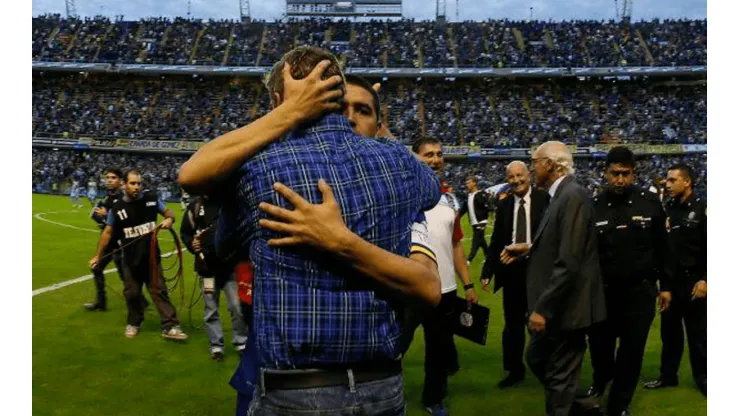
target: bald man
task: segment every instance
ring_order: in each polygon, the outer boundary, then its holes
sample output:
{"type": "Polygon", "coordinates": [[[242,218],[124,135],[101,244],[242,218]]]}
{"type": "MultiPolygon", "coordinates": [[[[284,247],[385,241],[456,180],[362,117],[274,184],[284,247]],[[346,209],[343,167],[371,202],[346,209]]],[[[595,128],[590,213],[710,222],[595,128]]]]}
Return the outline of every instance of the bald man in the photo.
{"type": "Polygon", "coordinates": [[[585,339],[587,328],[606,319],[606,310],[602,280],[600,272],[596,230],[593,221],[594,215],[588,192],[575,181],[573,158],[568,147],[561,142],[546,142],[532,154],[532,167],[535,174],[535,183],[538,188],[547,189],[551,197],[548,209],[530,244],[521,243],[505,248],[501,255],[502,264],[513,263],[524,254],[527,258],[527,279],[528,325],[531,335],[526,358],[530,369],[545,387],[547,415],[566,416],[573,414],[600,414],[597,401],[591,396],[576,396],[586,344],[585,339]]]}
{"type": "Polygon", "coordinates": [[[500,255],[506,246],[519,243],[531,244],[534,235],[547,208],[550,197],[547,192],[532,188],[530,174],[526,165],[520,161],[513,161],[506,167],[506,180],[512,194],[499,201],[491,243],[481,275],[482,289],[487,292],[491,277],[495,274],[494,294],[503,287],[503,311],[505,324],[502,335],[503,357],[503,369],[509,374],[498,383],[499,388],[508,388],[522,381],[525,375],[524,355],[527,305],[526,296],[526,262],[523,257],[508,265],[502,264],[500,255]]]}

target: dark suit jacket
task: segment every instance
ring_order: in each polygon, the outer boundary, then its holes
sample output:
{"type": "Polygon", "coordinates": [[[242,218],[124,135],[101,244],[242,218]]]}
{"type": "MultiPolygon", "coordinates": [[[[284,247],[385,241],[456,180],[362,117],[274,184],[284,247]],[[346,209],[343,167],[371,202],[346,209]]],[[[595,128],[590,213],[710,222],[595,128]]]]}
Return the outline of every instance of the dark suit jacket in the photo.
{"type": "MultiPolygon", "coordinates": [[[[473,204],[476,216],[479,222],[481,221],[488,220],[490,213],[489,201],[488,194],[482,190],[478,190],[473,199],[473,204]]],[[[459,214],[461,218],[466,214],[469,214],[468,199],[469,193],[462,195],[459,198],[461,208],[459,214]]]]}
{"type": "Polygon", "coordinates": [[[600,270],[596,230],[593,221],[593,208],[586,190],[579,185],[572,176],[566,176],[560,184],[533,240],[533,244],[529,254],[527,276],[527,298],[529,311],[538,313],[546,317],[546,329],[574,330],[588,327],[606,319],[606,308],[603,285],[600,270]]]}
{"type": "MultiPolygon", "coordinates": [[[[494,293],[513,279],[526,279],[526,261],[522,260],[509,265],[503,265],[500,260],[500,255],[505,246],[512,244],[512,237],[514,226],[516,220],[514,212],[515,198],[513,194],[500,201],[495,218],[493,233],[489,247],[488,255],[481,274],[481,279],[490,279],[495,273],[494,293]]],[[[532,240],[533,239],[549,203],[550,197],[547,192],[533,188],[531,192],[530,223],[532,240]]]]}

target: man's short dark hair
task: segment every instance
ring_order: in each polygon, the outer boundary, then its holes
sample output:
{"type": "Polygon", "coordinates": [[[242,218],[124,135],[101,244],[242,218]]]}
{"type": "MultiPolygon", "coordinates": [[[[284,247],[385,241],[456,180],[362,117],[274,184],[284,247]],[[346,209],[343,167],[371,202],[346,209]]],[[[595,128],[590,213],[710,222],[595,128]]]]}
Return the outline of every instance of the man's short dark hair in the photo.
{"type": "Polygon", "coordinates": [[[118,177],[119,179],[123,177],[122,172],[120,169],[112,167],[111,167],[107,169],[106,169],[103,174],[105,175],[112,174],[118,177]]]}
{"type": "Polygon", "coordinates": [[[686,164],[682,163],[678,163],[673,165],[668,169],[669,171],[676,170],[680,171],[682,176],[689,179],[691,183],[690,186],[692,190],[696,183],[694,170],[686,164]]]}
{"type": "Polygon", "coordinates": [[[424,137],[415,141],[412,145],[412,150],[415,154],[419,154],[420,149],[424,146],[428,144],[435,145],[441,145],[441,141],[438,139],[431,137],[424,137]]]}
{"type": "Polygon", "coordinates": [[[141,172],[139,170],[135,169],[130,169],[125,172],[124,171],[123,177],[124,183],[128,183],[129,177],[131,175],[135,175],[142,176],[141,172]]]}
{"type": "MultiPolygon", "coordinates": [[[[282,96],[284,87],[283,70],[286,63],[290,65],[291,75],[296,80],[303,79],[307,77],[321,61],[328,60],[333,63],[324,71],[323,79],[327,79],[334,76],[339,75],[344,78],[340,65],[335,55],[324,49],[316,47],[303,45],[295,48],[288,52],[274,65],[265,82],[270,96],[271,101],[275,106],[274,96],[275,92],[282,96]]],[[[341,88],[345,88],[342,84],[341,88]]]]}
{"type": "Polygon", "coordinates": [[[469,180],[473,181],[476,185],[478,183],[478,179],[474,176],[470,175],[471,176],[467,176],[466,181],[469,180]]]}
{"type": "Polygon", "coordinates": [[[381,111],[380,98],[378,93],[367,80],[356,75],[346,74],[345,77],[346,84],[356,85],[366,90],[372,95],[373,99],[373,105],[378,123],[379,125],[381,121],[381,111]]]}
{"type": "Polygon", "coordinates": [[[630,149],[625,146],[615,146],[608,152],[606,160],[606,168],[613,164],[620,164],[635,169],[635,158],[634,154],[630,149]]]}

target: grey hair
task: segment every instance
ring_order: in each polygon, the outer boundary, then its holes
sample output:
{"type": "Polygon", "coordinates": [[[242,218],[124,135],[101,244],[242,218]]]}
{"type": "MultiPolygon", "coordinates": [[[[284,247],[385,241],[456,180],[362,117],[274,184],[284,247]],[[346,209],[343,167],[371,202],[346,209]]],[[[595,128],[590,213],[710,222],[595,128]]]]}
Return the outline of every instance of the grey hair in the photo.
{"type": "Polygon", "coordinates": [[[564,143],[555,141],[545,142],[541,147],[542,149],[543,156],[555,163],[558,171],[567,175],[571,175],[575,174],[573,156],[569,149],[564,143]]]}
{"type": "Polygon", "coordinates": [[[508,173],[509,171],[512,167],[520,165],[527,169],[527,165],[523,162],[519,160],[515,160],[511,162],[506,166],[506,172],[508,173]]]}

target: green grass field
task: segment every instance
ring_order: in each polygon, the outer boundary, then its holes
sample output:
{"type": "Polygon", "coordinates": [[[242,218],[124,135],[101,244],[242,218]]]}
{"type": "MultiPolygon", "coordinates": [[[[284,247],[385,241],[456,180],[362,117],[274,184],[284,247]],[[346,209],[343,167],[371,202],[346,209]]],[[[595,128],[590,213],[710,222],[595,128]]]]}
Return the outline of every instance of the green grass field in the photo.
{"type": "MultiPolygon", "coordinates": [[[[116,273],[106,275],[109,288],[109,312],[91,313],[83,310],[82,303],[93,300],[94,290],[91,280],[33,296],[33,414],[47,415],[232,415],[235,408],[235,391],[227,384],[239,360],[234,349],[228,349],[224,363],[211,362],[205,332],[191,327],[187,306],[193,286],[192,256],[185,254],[186,306],[178,312],[184,329],[191,336],[185,344],[162,340],[159,330],[159,318],[153,307],[147,310],[146,319],[137,338],[124,338],[126,308],[121,294],[122,287],[116,273]]],[[[500,336],[503,323],[501,294],[484,293],[478,289],[481,303],[491,308],[488,345],[483,347],[460,338],[456,339],[462,370],[449,381],[448,407],[453,415],[544,415],[544,392],[538,382],[528,372],[526,381],[517,387],[501,391],[495,386],[502,376],[500,336]]],[[[90,274],[86,263],[93,254],[98,234],[88,214],[90,208],[86,200],[84,209],[74,210],[66,197],[33,195],[33,290],[90,274]]],[[[707,415],[707,401],[692,384],[687,355],[682,362],[680,387],[650,393],[639,385],[631,408],[636,415],[707,415]]],[[[420,405],[423,376],[423,335],[420,328],[404,363],[408,415],[426,415],[420,405]]],[[[658,374],[660,352],[659,322],[656,318],[648,343],[642,377],[648,378],[658,374]]],[[[480,252],[471,267],[471,276],[477,285],[484,255],[480,252]]],[[[192,325],[201,326],[203,322],[203,301],[192,309],[192,325]]],[[[222,300],[221,314],[228,346],[231,332],[228,314],[222,300]]],[[[591,375],[590,360],[586,358],[582,382],[587,385],[591,375]]],[[[162,252],[172,251],[172,241],[163,241],[162,252]]],[[[181,213],[178,205],[171,205],[177,214],[181,213]]],[[[178,293],[174,304],[181,306],[178,293]]]]}

